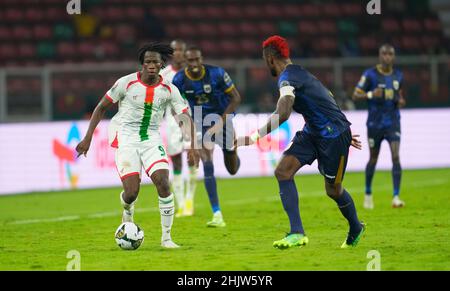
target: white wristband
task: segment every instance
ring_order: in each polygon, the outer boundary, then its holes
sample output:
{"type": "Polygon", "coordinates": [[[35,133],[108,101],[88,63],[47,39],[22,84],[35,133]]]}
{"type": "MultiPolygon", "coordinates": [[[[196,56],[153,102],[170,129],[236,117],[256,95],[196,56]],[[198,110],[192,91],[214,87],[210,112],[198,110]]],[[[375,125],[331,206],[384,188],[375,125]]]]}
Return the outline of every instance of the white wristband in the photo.
{"type": "Polygon", "coordinates": [[[250,139],[252,142],[256,142],[260,137],[258,129],[257,131],[256,131],[250,135],[250,139]]]}
{"type": "Polygon", "coordinates": [[[367,97],[368,99],[372,99],[373,97],[373,93],[374,92],[371,91],[367,92],[367,97]]]}

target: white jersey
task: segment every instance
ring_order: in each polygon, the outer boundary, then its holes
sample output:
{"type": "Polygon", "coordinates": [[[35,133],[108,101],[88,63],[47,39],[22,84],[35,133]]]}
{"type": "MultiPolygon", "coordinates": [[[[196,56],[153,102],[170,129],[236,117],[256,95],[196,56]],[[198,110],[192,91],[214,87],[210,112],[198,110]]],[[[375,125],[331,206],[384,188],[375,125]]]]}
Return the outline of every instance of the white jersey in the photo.
{"type": "Polygon", "coordinates": [[[114,143],[118,148],[122,144],[136,143],[148,140],[153,140],[160,143],[161,139],[159,129],[164,113],[167,107],[172,108],[176,114],[180,114],[189,110],[187,103],[181,96],[177,87],[162,77],[159,83],[153,86],[149,86],[141,81],[139,72],[121,77],[106,94],[106,98],[114,103],[119,102],[119,111],[112,119],[110,127],[110,144],[114,143]]]}
{"type": "Polygon", "coordinates": [[[172,65],[169,65],[160,71],[160,75],[166,80],[170,82],[172,82],[172,81],[174,77],[178,71],[175,70],[172,65]]]}

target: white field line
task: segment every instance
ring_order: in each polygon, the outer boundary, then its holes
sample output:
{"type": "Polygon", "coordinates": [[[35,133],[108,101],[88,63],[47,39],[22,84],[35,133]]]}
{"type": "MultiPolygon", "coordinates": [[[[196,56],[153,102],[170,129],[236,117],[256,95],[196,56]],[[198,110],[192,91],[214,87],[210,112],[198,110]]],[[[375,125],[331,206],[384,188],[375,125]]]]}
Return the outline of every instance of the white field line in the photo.
{"type": "MultiPolygon", "coordinates": [[[[30,219],[24,220],[18,220],[7,223],[10,224],[31,224],[51,222],[71,221],[86,218],[92,219],[99,218],[120,216],[123,211],[116,211],[94,213],[84,216],[77,215],[71,216],[65,216],[53,218],[30,219]]],[[[273,196],[261,198],[256,197],[252,198],[227,201],[222,202],[223,205],[242,205],[261,202],[270,202],[279,201],[279,195],[273,195],[273,196]]],[[[434,180],[414,182],[410,183],[409,186],[418,187],[432,186],[444,184],[449,181],[446,179],[432,179],[434,180]]],[[[300,191],[299,195],[301,200],[304,197],[326,196],[325,190],[320,190],[303,193],[300,185],[300,191]]],[[[158,212],[160,208],[154,207],[149,208],[140,208],[136,209],[136,213],[158,212]]],[[[392,190],[392,185],[388,184],[378,186],[374,187],[375,192],[392,190]]],[[[354,195],[357,193],[362,194],[362,188],[346,188],[350,193],[354,195]]],[[[201,208],[204,206],[196,206],[196,208],[201,208]]]]}

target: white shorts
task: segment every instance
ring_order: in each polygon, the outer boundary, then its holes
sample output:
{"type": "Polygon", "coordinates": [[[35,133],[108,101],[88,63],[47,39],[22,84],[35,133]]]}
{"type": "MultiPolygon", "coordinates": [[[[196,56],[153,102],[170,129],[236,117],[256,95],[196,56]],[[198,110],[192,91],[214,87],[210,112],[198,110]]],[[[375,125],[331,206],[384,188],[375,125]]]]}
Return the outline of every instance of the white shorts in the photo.
{"type": "Polygon", "coordinates": [[[177,122],[172,114],[167,114],[166,116],[167,124],[166,129],[167,127],[167,151],[169,156],[174,156],[179,154],[183,152],[184,146],[183,137],[181,129],[177,122]]]}
{"type": "Polygon", "coordinates": [[[115,158],[117,170],[122,181],[129,176],[137,175],[141,176],[141,171],[143,167],[149,178],[155,171],[163,169],[169,170],[169,164],[166,152],[162,144],[152,142],[148,140],[137,144],[127,145],[120,145],[115,154],[115,158]]]}

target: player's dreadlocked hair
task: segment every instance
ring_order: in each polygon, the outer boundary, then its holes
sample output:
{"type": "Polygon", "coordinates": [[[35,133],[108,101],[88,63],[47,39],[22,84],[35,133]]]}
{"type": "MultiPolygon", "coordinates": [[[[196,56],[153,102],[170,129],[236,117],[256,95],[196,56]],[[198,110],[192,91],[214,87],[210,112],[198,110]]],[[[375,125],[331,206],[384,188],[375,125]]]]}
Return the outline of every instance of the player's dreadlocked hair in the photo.
{"type": "Polygon", "coordinates": [[[174,51],[170,46],[170,45],[157,42],[151,42],[153,43],[146,44],[139,49],[138,53],[138,57],[140,64],[144,64],[144,58],[145,54],[147,51],[156,52],[160,54],[164,64],[167,60],[172,57],[174,51]]]}
{"type": "Polygon", "coordinates": [[[285,38],[282,37],[277,35],[275,35],[266,39],[263,43],[263,49],[265,49],[270,50],[270,51],[275,57],[280,58],[289,58],[290,52],[288,43],[285,38]]]}

